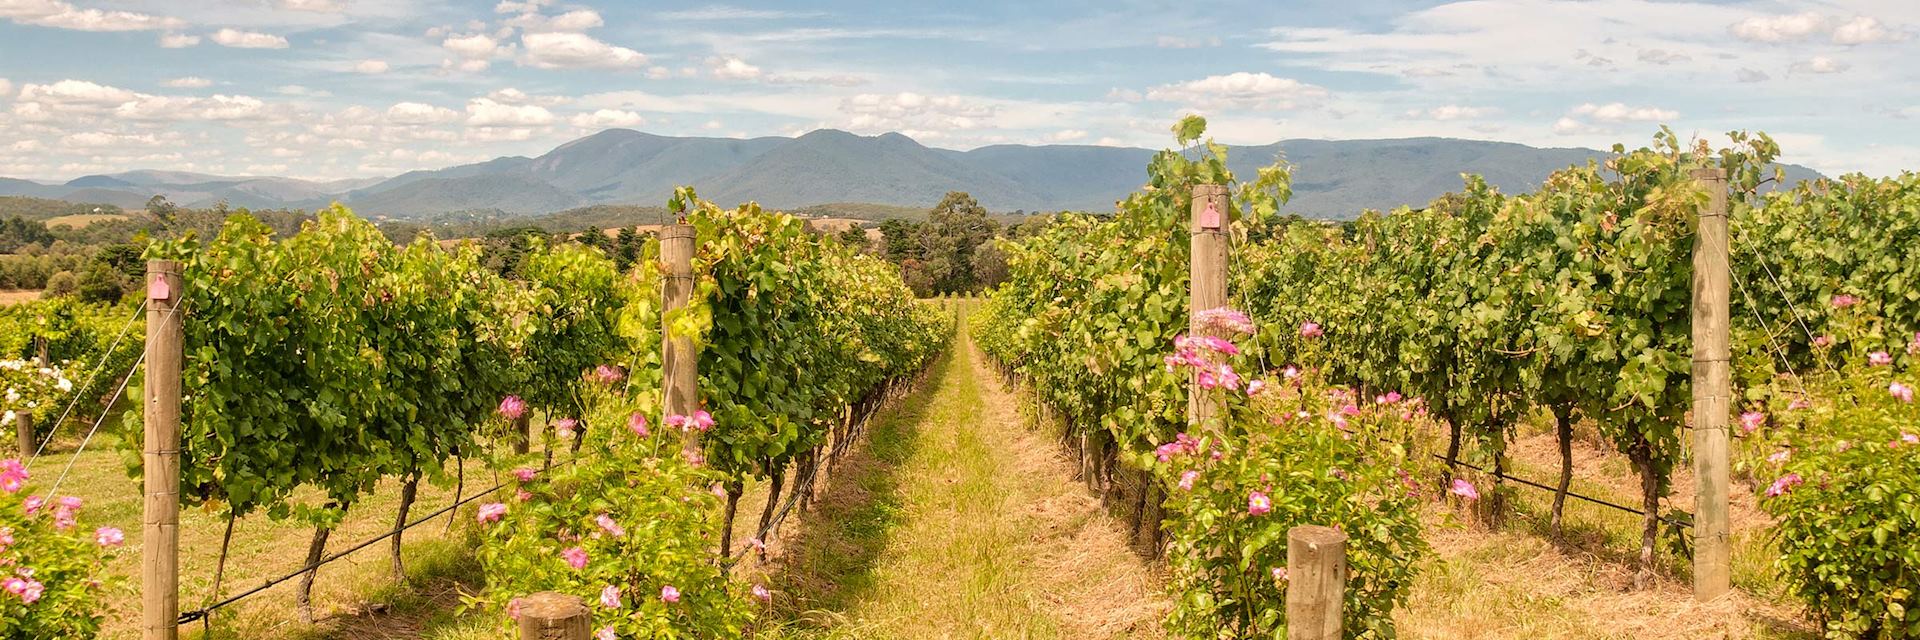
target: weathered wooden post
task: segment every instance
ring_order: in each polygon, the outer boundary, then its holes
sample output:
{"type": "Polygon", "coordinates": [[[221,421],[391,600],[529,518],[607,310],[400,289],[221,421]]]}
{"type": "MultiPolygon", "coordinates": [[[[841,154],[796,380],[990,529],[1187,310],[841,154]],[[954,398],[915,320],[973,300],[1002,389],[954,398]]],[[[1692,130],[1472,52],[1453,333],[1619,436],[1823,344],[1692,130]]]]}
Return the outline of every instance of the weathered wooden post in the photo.
{"type": "MultiPolygon", "coordinates": [[[[1202,327],[1197,318],[1200,312],[1226,306],[1228,302],[1226,280],[1229,246],[1227,234],[1229,207],[1226,185],[1192,185],[1190,237],[1190,335],[1198,336],[1216,333],[1202,327]]],[[[1189,377],[1189,423],[1210,431],[1218,431],[1219,425],[1209,423],[1220,413],[1220,400],[1200,390],[1198,384],[1198,371],[1194,371],[1189,377]]]]}
{"type": "MultiPolygon", "coordinates": [[[[16,433],[20,460],[25,463],[38,452],[37,437],[32,415],[28,412],[21,412],[16,415],[16,433]]],[[[37,363],[40,368],[50,367],[49,348],[48,342],[44,336],[34,336],[34,342],[37,347],[37,363]]]]}
{"type": "Polygon", "coordinates": [[[591,615],[579,597],[550,592],[541,592],[520,598],[518,602],[519,617],[517,621],[520,640],[590,640],[591,615]]]}
{"type": "Polygon", "coordinates": [[[1343,603],[1348,570],[1345,554],[1346,536],[1339,530],[1322,526],[1304,525],[1291,528],[1288,532],[1288,559],[1286,597],[1288,640],[1338,640],[1342,639],[1343,603]]]}
{"type": "Polygon", "coordinates": [[[183,318],[176,312],[184,287],[180,263],[167,260],[153,260],[148,263],[146,295],[148,299],[147,337],[145,356],[143,467],[145,493],[142,546],[143,640],[173,640],[177,638],[178,598],[178,551],[180,435],[183,353],[183,318]]]}
{"type": "Polygon", "coordinates": [[[1694,533],[1694,588],[1696,600],[1710,601],[1730,591],[1729,492],[1729,417],[1731,410],[1730,348],[1730,286],[1727,177],[1724,168],[1699,168],[1692,173],[1710,193],[1708,205],[1699,212],[1693,255],[1692,302],[1692,393],[1693,453],[1696,494],[1694,533]]]}
{"type": "MultiPolygon", "coordinates": [[[[696,231],[690,224],[675,224],[664,227],[661,233],[661,256],[665,264],[663,300],[664,307],[662,333],[663,345],[663,402],[665,415],[692,415],[699,407],[697,388],[697,354],[694,350],[690,338],[672,335],[669,318],[672,312],[686,307],[690,301],[694,285],[692,262],[696,240],[696,231]]],[[[683,452],[690,454],[700,451],[698,431],[687,429],[682,434],[683,452]]]]}

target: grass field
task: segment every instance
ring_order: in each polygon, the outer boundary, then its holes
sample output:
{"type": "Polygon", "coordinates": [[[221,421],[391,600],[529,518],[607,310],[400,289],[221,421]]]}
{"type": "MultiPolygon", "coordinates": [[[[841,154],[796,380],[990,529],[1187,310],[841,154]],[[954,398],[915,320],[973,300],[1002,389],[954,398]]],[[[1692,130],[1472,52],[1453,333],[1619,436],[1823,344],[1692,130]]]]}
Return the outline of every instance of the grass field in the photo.
{"type": "Polygon", "coordinates": [[[45,221],[46,225],[50,227],[58,226],[76,229],[82,229],[97,222],[121,220],[125,219],[129,216],[119,214],[72,214],[50,218],[45,221]]]}

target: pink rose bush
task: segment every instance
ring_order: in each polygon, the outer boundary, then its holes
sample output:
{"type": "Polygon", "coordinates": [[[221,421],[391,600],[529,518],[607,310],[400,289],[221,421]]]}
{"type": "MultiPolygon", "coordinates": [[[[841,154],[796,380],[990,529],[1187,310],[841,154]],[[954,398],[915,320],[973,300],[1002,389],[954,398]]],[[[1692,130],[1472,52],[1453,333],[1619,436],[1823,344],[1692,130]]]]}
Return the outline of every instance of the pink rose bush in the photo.
{"type": "Polygon", "coordinates": [[[125,533],[111,525],[87,529],[78,525],[84,513],[82,500],[69,496],[48,501],[36,495],[25,495],[32,475],[17,459],[0,460],[0,636],[28,638],[88,638],[97,636],[106,608],[102,600],[108,588],[119,581],[106,573],[105,561],[125,543],[125,533]]]}
{"type": "MultiPolygon", "coordinates": [[[[518,503],[484,502],[476,513],[481,543],[476,553],[489,584],[482,598],[493,606],[506,607],[518,596],[544,591],[574,594],[591,604],[594,633],[618,638],[657,637],[668,629],[680,637],[738,637],[759,606],[748,584],[726,575],[713,560],[722,500],[705,489],[721,479],[716,473],[690,464],[681,457],[677,439],[646,438],[642,410],[611,394],[602,394],[579,419],[594,424],[629,424],[628,430],[588,430],[581,457],[571,464],[558,465],[534,475],[531,469],[516,470],[518,503]]],[[[712,421],[702,413],[672,421],[693,430],[712,421]]]]}
{"type": "MultiPolygon", "coordinates": [[[[1197,393],[1211,394],[1226,408],[1218,423],[1192,425],[1154,446],[1149,459],[1167,488],[1168,559],[1176,590],[1216,593],[1212,599],[1185,598],[1168,619],[1170,628],[1196,630],[1238,629],[1241,635],[1265,637],[1272,628],[1235,626],[1264,617],[1261,612],[1283,610],[1285,582],[1246,574],[1244,566],[1285,566],[1286,529],[1299,524],[1334,525],[1359,531],[1383,528],[1393,534],[1350,539],[1354,573],[1355,602],[1364,602],[1366,611],[1385,612],[1404,597],[1424,549],[1416,513],[1420,499],[1401,478],[1430,477],[1431,464],[1381,444],[1381,438],[1410,444],[1415,420],[1425,419],[1421,403],[1391,390],[1362,398],[1350,390],[1327,385],[1299,366],[1263,372],[1249,345],[1234,340],[1255,330],[1219,332],[1227,337],[1177,335],[1160,364],[1176,376],[1192,376],[1197,393]],[[1221,439],[1197,436],[1219,432],[1221,439]]],[[[1310,321],[1298,327],[1301,340],[1324,341],[1325,332],[1310,321]]],[[[1359,621],[1383,631],[1392,623],[1380,615],[1356,615],[1348,620],[1359,621]]],[[[1231,319],[1233,325],[1246,315],[1233,310],[1215,310],[1207,317],[1231,319]]]]}

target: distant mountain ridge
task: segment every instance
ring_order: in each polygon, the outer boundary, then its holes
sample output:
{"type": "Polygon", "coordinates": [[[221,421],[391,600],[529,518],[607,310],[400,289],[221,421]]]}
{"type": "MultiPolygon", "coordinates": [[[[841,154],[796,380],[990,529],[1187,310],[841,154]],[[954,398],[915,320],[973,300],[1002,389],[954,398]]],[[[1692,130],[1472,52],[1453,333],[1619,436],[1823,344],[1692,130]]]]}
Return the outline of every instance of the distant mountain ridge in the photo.
{"type": "MultiPolygon", "coordinates": [[[[997,145],[961,151],[927,147],[901,133],[862,136],[835,130],[818,130],[797,137],[725,138],[663,136],[625,129],[610,129],[563,144],[538,157],[512,156],[436,170],[412,171],[392,178],[325,182],[273,177],[228,177],[173,171],[140,171],[79,177],[60,186],[0,177],[0,193],[140,207],[155,193],[187,206],[207,206],[219,201],[251,208],[317,208],[338,200],[364,215],[415,218],[456,211],[495,210],[511,215],[533,215],[593,204],[660,205],[677,185],[694,185],[705,198],[726,204],[754,200],[770,207],[793,209],[828,203],[860,202],[915,207],[929,207],[948,191],[967,191],[988,208],[999,211],[1106,210],[1146,181],[1145,168],[1155,150],[1081,145],[997,145]]],[[[1461,173],[1478,173],[1505,192],[1531,191],[1555,170],[1610,155],[1602,151],[1444,138],[1369,140],[1287,140],[1260,146],[1229,146],[1229,165],[1236,175],[1249,176],[1282,155],[1294,166],[1294,197],[1285,210],[1314,217],[1350,219],[1363,210],[1422,204],[1461,185],[1461,173]]],[[[1785,165],[1789,184],[1821,175],[1804,167],[1785,165]]]]}

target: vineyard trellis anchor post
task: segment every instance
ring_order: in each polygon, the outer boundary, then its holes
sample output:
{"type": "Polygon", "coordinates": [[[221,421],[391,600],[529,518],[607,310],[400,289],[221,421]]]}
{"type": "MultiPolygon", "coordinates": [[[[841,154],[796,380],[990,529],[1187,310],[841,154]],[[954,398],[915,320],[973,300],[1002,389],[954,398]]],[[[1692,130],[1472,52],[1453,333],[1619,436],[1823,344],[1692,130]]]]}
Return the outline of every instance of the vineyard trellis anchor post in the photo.
{"type": "Polygon", "coordinates": [[[151,260],[147,267],[147,335],[145,358],[143,471],[145,492],[142,540],[142,603],[144,640],[176,640],[178,632],[178,578],[180,434],[183,352],[183,319],[176,311],[184,289],[181,265],[174,260],[151,260]]]}
{"type": "MultiPolygon", "coordinates": [[[[696,241],[696,228],[686,224],[673,224],[663,228],[661,234],[661,256],[666,268],[664,280],[662,326],[664,380],[662,386],[664,415],[692,415],[698,408],[697,381],[697,358],[690,337],[672,335],[670,317],[673,312],[685,308],[690,302],[694,285],[692,262],[696,241]]],[[[690,454],[699,451],[698,431],[687,429],[682,434],[683,452],[690,454]]]]}
{"type": "Polygon", "coordinates": [[[590,612],[579,597],[551,592],[539,592],[519,599],[518,638],[522,640],[589,640],[591,619],[590,612]]]}
{"type": "MultiPolygon", "coordinates": [[[[1191,187],[1189,335],[1209,335],[1196,319],[1201,311],[1227,306],[1226,270],[1229,257],[1229,244],[1226,231],[1229,213],[1229,204],[1226,185],[1200,184],[1191,187]]],[[[1213,431],[1219,426],[1210,424],[1220,412],[1220,400],[1212,394],[1202,393],[1198,385],[1198,369],[1189,376],[1189,423],[1213,431]]]]}
{"type": "Polygon", "coordinates": [[[1347,582],[1348,568],[1345,551],[1347,536],[1337,529],[1314,525],[1301,525],[1288,530],[1286,606],[1288,640],[1340,640],[1342,636],[1344,590],[1347,582]]]}
{"type": "Polygon", "coordinates": [[[1693,253],[1692,302],[1692,369],[1691,373],[1694,471],[1696,486],[1694,534],[1694,592],[1697,601],[1711,601],[1730,591],[1729,488],[1729,422],[1731,395],[1730,350],[1730,285],[1727,174],[1723,168],[1696,168],[1691,174],[1709,191],[1709,202],[1699,213],[1693,253]]]}
{"type": "MultiPolygon", "coordinates": [[[[38,449],[34,423],[30,412],[21,412],[17,415],[16,432],[20,459],[24,461],[36,454],[38,449]]],[[[33,340],[37,350],[37,366],[43,368],[50,367],[49,346],[48,340],[43,336],[35,336],[33,340]]]]}

